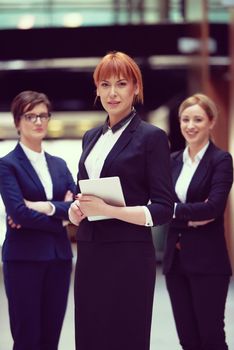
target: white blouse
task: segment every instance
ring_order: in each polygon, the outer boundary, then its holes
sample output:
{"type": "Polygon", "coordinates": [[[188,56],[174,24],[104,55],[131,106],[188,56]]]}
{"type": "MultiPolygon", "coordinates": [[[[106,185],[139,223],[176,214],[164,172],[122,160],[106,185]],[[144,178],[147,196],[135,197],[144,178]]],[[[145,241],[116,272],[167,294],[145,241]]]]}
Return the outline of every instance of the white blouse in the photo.
{"type": "MultiPolygon", "coordinates": [[[[92,149],[85,161],[85,165],[89,178],[99,178],[102,169],[106,158],[113,147],[123,132],[128,126],[132,119],[132,117],[129,121],[116,131],[114,133],[109,126],[108,129],[105,133],[100,136],[95,145],[92,149]]],[[[146,206],[142,206],[145,213],[145,226],[153,226],[152,218],[149,210],[146,206]]]]}
{"type": "Polygon", "coordinates": [[[194,161],[191,160],[190,155],[189,157],[188,147],[186,147],[183,153],[183,166],[180,174],[177,180],[175,187],[175,191],[178,197],[182,203],[185,203],[186,201],[188,188],[195,172],[208,147],[209,145],[209,141],[197,154],[195,157],[194,161]]]}

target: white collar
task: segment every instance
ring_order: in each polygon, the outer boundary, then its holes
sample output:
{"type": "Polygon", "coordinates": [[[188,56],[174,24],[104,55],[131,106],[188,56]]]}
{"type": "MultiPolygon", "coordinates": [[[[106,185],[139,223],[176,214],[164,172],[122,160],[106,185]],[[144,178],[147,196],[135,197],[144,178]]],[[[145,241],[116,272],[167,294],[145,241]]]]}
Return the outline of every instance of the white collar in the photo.
{"type": "Polygon", "coordinates": [[[21,142],[19,142],[20,145],[25,153],[27,157],[30,161],[30,162],[34,163],[39,161],[40,160],[44,160],[45,158],[45,153],[43,149],[41,152],[36,152],[32,150],[26,146],[21,142]]]}
{"type": "MultiPolygon", "coordinates": [[[[199,163],[200,161],[203,157],[210,143],[210,141],[208,141],[208,142],[196,155],[194,159],[195,164],[196,163],[199,163]]],[[[183,153],[183,162],[186,163],[191,163],[192,161],[190,156],[189,154],[188,147],[187,145],[183,153]]]]}

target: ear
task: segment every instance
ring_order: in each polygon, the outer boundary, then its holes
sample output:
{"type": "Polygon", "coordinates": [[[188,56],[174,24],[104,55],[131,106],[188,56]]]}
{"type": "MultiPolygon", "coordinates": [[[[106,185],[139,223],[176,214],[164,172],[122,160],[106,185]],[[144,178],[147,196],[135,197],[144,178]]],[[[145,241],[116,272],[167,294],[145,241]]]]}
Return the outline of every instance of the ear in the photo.
{"type": "Polygon", "coordinates": [[[100,95],[98,88],[96,90],[96,96],[99,97],[100,95]]]}
{"type": "Polygon", "coordinates": [[[210,130],[211,132],[214,127],[216,123],[216,120],[212,120],[210,124],[209,130],[210,130]]]}
{"type": "Polygon", "coordinates": [[[135,90],[134,94],[137,95],[139,94],[139,88],[137,83],[135,86],[135,90]]]}

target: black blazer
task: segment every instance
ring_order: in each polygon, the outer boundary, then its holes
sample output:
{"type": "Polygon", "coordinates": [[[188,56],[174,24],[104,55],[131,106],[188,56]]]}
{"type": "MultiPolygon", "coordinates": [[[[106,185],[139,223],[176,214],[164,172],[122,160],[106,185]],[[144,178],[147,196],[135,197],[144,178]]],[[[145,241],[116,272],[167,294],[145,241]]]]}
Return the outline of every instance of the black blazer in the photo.
{"type": "Polygon", "coordinates": [[[19,229],[13,229],[7,224],[7,228],[6,237],[3,245],[2,254],[3,260],[31,260],[35,261],[48,260],[56,258],[66,259],[70,259],[72,255],[70,244],[66,230],[62,225],[62,219],[68,219],[68,209],[71,203],[63,201],[65,194],[67,190],[75,191],[75,184],[71,174],[64,160],[45,153],[46,159],[51,176],[53,185],[53,199],[50,201],[55,205],[56,211],[53,216],[48,216],[28,208],[24,205],[24,199],[35,201],[46,201],[46,195],[42,184],[38,176],[19,143],[14,150],[4,157],[0,159],[0,191],[6,210],[7,215],[11,216],[14,222],[23,226],[19,229]]]}
{"type": "MultiPolygon", "coordinates": [[[[153,219],[154,225],[160,225],[166,223],[171,219],[173,212],[172,189],[172,184],[170,172],[170,161],[168,140],[166,134],[162,130],[143,121],[136,115],[125,129],[105,160],[100,177],[119,176],[127,206],[144,205],[148,207],[153,219]]],[[[152,239],[150,228],[113,219],[89,222],[86,218],[80,225],[78,229],[78,240],[122,241],[148,241],[152,239]]],[[[83,152],[80,159],[79,166],[78,179],[87,179],[88,175],[84,163],[92,148],[102,133],[102,127],[98,127],[87,132],[83,139],[83,152]]]]}
{"type": "MultiPolygon", "coordinates": [[[[231,269],[225,241],[224,230],[224,213],[226,204],[233,180],[233,167],[231,155],[227,152],[222,151],[211,142],[208,147],[192,179],[188,189],[186,203],[181,203],[174,191],[174,202],[178,203],[176,209],[176,218],[171,221],[168,232],[164,260],[164,272],[168,273],[171,267],[175,251],[175,245],[180,234],[180,239],[181,249],[180,254],[184,270],[190,273],[208,273],[231,274],[231,269]],[[213,222],[203,226],[199,226],[195,228],[188,227],[188,221],[193,220],[195,221],[211,219],[216,218],[213,222]]],[[[182,169],[183,163],[183,151],[179,151],[171,154],[171,167],[174,187],[182,169]]]]}

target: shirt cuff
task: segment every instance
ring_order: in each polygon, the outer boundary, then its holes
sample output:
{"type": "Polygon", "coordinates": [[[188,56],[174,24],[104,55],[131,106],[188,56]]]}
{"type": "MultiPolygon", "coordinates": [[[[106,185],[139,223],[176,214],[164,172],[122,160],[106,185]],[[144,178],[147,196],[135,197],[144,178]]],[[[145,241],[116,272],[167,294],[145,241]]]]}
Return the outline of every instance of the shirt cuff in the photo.
{"type": "Polygon", "coordinates": [[[152,227],[153,226],[153,222],[151,214],[149,210],[146,206],[143,206],[143,208],[145,215],[145,226],[150,227],[152,227]]]}
{"type": "Polygon", "coordinates": [[[176,218],[175,212],[176,214],[176,209],[177,203],[174,203],[174,208],[173,219],[176,218]]]}
{"type": "Polygon", "coordinates": [[[55,213],[56,209],[54,204],[50,202],[48,202],[51,207],[51,212],[48,213],[47,216],[53,216],[55,213]]]}

